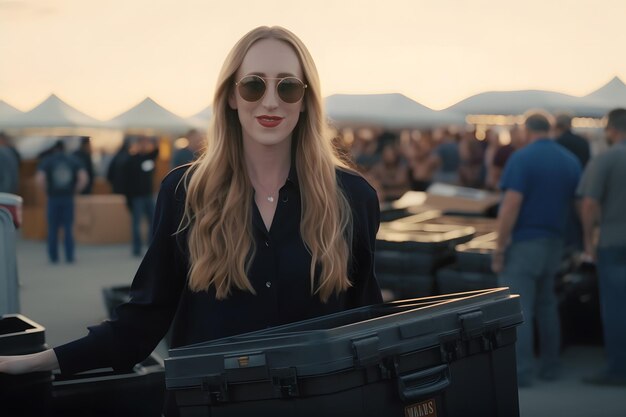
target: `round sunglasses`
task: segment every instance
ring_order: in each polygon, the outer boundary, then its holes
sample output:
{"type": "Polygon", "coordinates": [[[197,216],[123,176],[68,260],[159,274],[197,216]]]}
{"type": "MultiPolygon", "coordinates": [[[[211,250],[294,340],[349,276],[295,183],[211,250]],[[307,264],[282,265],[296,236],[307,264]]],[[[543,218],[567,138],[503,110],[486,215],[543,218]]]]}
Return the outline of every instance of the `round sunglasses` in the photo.
{"type": "Polygon", "coordinates": [[[295,77],[271,78],[262,77],[257,75],[247,75],[235,83],[240,96],[245,100],[249,102],[255,102],[261,99],[266,92],[268,80],[277,80],[276,89],[278,97],[285,103],[292,104],[301,100],[304,96],[307,85],[299,79],[295,77]]]}

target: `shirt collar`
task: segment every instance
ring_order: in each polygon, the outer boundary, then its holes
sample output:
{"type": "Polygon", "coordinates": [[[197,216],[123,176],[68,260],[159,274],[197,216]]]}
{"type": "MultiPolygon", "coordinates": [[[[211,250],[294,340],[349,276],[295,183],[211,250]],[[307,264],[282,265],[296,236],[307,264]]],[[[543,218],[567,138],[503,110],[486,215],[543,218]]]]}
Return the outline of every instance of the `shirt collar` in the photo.
{"type": "Polygon", "coordinates": [[[286,180],[286,184],[291,184],[297,188],[299,188],[298,178],[297,174],[297,170],[295,165],[295,161],[292,161],[292,162],[288,176],[286,180]]]}

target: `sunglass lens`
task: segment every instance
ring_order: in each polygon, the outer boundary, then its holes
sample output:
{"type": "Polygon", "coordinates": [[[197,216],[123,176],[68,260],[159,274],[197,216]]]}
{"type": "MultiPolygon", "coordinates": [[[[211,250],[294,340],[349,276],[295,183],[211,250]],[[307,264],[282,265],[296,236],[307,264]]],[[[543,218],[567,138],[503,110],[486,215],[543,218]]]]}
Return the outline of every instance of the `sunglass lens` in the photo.
{"type": "Polygon", "coordinates": [[[286,103],[295,103],[299,101],[303,97],[305,88],[303,83],[299,80],[295,78],[285,78],[278,83],[277,89],[279,97],[286,103]]]}
{"type": "Polygon", "coordinates": [[[239,83],[239,93],[243,99],[247,101],[254,102],[259,100],[263,97],[266,88],[265,83],[262,78],[255,76],[249,76],[242,79],[239,83]]]}

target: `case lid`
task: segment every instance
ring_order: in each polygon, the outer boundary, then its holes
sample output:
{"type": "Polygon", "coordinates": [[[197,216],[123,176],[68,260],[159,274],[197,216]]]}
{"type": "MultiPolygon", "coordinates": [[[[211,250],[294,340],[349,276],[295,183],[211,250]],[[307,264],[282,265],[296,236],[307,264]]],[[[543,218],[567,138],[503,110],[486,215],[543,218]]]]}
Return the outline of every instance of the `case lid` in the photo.
{"type": "Polygon", "coordinates": [[[444,343],[496,335],[499,330],[520,324],[523,320],[518,296],[510,294],[508,288],[493,289],[400,301],[365,307],[223,339],[206,342],[170,350],[170,358],[165,360],[167,389],[186,389],[205,386],[208,381],[217,386],[270,380],[286,373],[292,378],[306,378],[352,371],[378,365],[384,360],[439,346],[444,343]]]}
{"type": "Polygon", "coordinates": [[[7,314],[1,316],[0,323],[0,355],[26,354],[39,352],[45,349],[45,328],[37,323],[20,314],[7,314]]]}
{"type": "Polygon", "coordinates": [[[470,241],[475,236],[475,229],[470,226],[441,224],[419,223],[412,223],[397,221],[382,223],[377,234],[376,248],[401,250],[405,249],[410,250],[437,251],[442,249],[451,248],[458,244],[470,241]]]}
{"type": "Polygon", "coordinates": [[[497,247],[497,232],[493,232],[478,237],[466,243],[455,246],[455,251],[458,253],[468,253],[491,254],[497,247]]]}

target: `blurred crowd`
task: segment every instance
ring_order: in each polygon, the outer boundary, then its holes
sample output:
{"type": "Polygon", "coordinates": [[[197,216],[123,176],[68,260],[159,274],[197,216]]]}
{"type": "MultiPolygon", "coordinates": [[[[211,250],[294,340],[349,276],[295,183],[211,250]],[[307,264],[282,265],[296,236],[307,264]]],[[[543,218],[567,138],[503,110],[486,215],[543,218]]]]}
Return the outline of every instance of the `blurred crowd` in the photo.
{"type": "MultiPolygon", "coordinates": [[[[343,145],[349,158],[377,190],[381,201],[393,201],[408,191],[424,191],[433,183],[437,182],[455,185],[496,191],[506,162],[515,151],[524,147],[527,143],[524,127],[519,124],[504,128],[477,130],[472,126],[463,129],[452,127],[429,130],[396,132],[386,131],[378,132],[368,129],[355,130],[343,136],[343,145]]],[[[572,132],[571,125],[572,117],[566,114],[556,115],[551,137],[574,153],[584,166],[590,156],[590,145],[588,139],[572,132]]]]}
{"type": "MultiPolygon", "coordinates": [[[[62,236],[66,262],[74,263],[74,196],[78,194],[85,195],[111,193],[123,195],[131,218],[132,243],[131,247],[133,256],[141,256],[151,234],[149,230],[146,238],[142,234],[142,222],[151,226],[155,208],[154,196],[156,184],[161,180],[155,175],[157,159],[159,155],[159,137],[140,134],[126,134],[119,149],[113,154],[100,153],[95,159],[91,138],[87,136],[49,136],[34,160],[28,160],[28,167],[21,167],[23,161],[12,138],[0,131],[0,193],[24,194],[33,177],[36,185],[45,195],[48,253],[51,263],[57,263],[59,259],[58,239],[62,236]],[[20,178],[26,183],[20,185],[20,178]]],[[[204,146],[205,136],[197,130],[191,130],[179,139],[180,143],[171,154],[170,165],[165,171],[193,161],[204,146]]]]}

